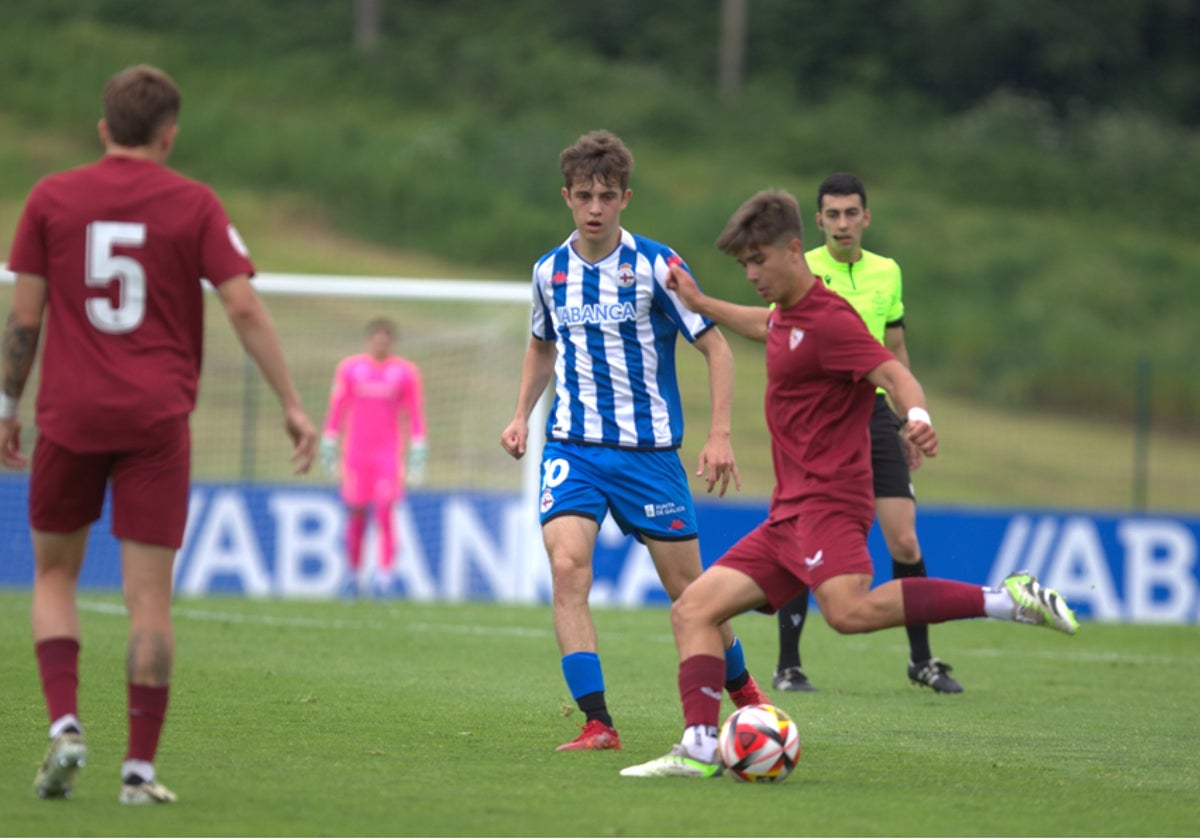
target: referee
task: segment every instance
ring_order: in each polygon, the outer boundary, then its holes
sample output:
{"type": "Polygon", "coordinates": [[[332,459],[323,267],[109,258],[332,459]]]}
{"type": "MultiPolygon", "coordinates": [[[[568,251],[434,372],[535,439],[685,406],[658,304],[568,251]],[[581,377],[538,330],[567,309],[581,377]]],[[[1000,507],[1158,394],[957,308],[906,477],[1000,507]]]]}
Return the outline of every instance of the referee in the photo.
{"type": "MultiPolygon", "coordinates": [[[[870,221],[865,188],[858,176],[844,171],[829,176],[818,186],[816,224],[824,233],[825,243],[805,254],[811,272],[855,307],[874,336],[906,367],[910,367],[904,334],[901,270],[895,261],[862,249],[862,236],[870,221]]],[[[893,578],[926,577],[926,569],[916,533],[916,506],[910,471],[919,468],[922,454],[914,448],[907,452],[898,432],[902,424],[881,390],[877,394],[870,427],[876,517],[891,555],[893,578]]],[[[772,685],[777,689],[789,691],[815,691],[801,668],[799,643],[808,607],[808,593],[803,594],[778,611],[780,651],[772,685]]],[[[948,674],[952,667],[932,656],[927,625],[906,627],[910,648],[908,675],[911,681],[940,693],[962,693],[962,685],[948,674]]]]}

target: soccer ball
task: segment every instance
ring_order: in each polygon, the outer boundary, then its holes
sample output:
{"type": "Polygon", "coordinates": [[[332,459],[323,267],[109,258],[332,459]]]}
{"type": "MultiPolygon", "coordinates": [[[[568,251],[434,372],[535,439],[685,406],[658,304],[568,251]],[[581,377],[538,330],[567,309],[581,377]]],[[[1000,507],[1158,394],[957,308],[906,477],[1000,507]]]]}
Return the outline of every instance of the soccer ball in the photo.
{"type": "Polygon", "coordinates": [[[737,781],[750,782],[776,782],[784,780],[795,766],[801,752],[801,745],[796,724],[783,710],[771,705],[761,704],[739,708],[730,715],[720,728],[718,739],[718,754],[728,773],[737,781]]]}

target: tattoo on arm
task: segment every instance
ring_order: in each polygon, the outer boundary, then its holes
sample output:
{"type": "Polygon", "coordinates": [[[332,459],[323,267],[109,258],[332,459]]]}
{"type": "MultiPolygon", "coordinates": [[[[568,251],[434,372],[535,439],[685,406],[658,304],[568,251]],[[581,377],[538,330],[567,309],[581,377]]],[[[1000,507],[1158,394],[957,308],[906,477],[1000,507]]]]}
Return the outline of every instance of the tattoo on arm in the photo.
{"type": "Polygon", "coordinates": [[[10,313],[4,333],[2,345],[3,365],[3,392],[11,397],[18,398],[22,395],[36,355],[40,331],[40,326],[22,326],[17,323],[15,313],[10,313]]]}

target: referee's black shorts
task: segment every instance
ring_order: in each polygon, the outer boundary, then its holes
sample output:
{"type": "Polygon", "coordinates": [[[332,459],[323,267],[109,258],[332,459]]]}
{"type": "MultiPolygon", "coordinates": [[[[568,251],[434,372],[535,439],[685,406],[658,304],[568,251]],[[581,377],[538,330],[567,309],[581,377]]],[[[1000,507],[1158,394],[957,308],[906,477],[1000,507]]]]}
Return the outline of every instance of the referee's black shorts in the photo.
{"type": "Polygon", "coordinates": [[[877,393],[873,412],[870,422],[870,429],[875,496],[879,498],[896,497],[915,498],[909,469],[899,435],[902,422],[890,406],[884,393],[877,393]]]}

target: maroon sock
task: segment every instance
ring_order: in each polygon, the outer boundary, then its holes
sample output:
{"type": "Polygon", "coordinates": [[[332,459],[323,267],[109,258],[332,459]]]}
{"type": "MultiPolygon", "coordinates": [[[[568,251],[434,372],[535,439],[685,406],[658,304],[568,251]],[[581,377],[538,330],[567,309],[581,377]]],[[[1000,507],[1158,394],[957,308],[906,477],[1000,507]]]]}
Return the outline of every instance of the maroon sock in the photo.
{"type": "Polygon", "coordinates": [[[125,760],[137,760],[153,763],[155,757],[168,703],[169,686],[148,686],[128,683],[128,706],[129,728],[128,748],[125,760]]]}
{"type": "Polygon", "coordinates": [[[724,681],[725,663],[723,658],[706,655],[696,655],[686,659],[680,664],[678,680],[686,727],[701,725],[716,727],[720,721],[720,706],[724,681]]]}
{"type": "Polygon", "coordinates": [[[77,695],[78,691],[78,658],[80,647],[78,640],[66,637],[44,639],[36,643],[35,650],[41,682],[51,724],[65,715],[78,715],[77,695]]]}
{"type": "Polygon", "coordinates": [[[983,588],[979,585],[934,578],[905,578],[900,580],[905,616],[905,624],[910,625],[919,625],[939,623],[951,620],[985,617],[983,588]]]}

